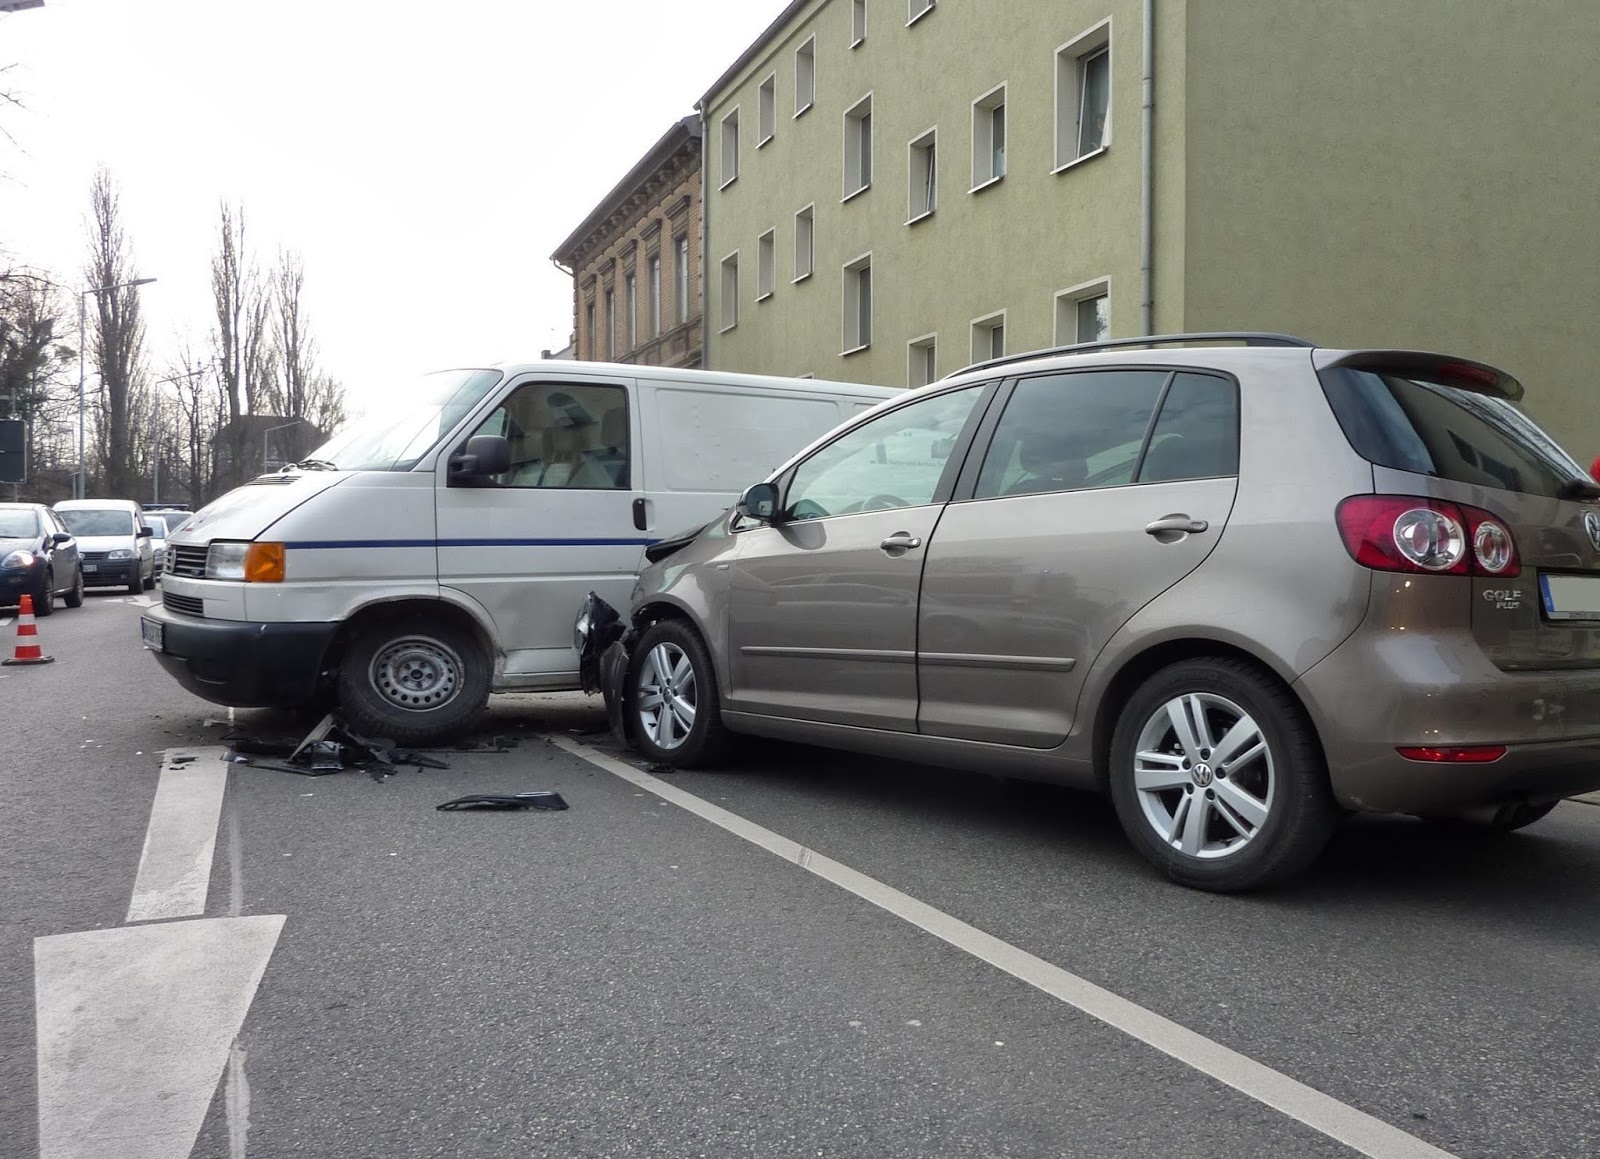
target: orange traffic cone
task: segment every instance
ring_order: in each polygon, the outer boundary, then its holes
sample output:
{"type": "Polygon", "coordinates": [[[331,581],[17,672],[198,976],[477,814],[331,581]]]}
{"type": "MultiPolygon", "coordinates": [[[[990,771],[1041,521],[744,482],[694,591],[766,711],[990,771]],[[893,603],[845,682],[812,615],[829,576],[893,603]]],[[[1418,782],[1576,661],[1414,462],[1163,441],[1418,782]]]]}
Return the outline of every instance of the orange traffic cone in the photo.
{"type": "Polygon", "coordinates": [[[38,635],[31,596],[24,594],[21,598],[17,621],[17,639],[14,657],[0,662],[4,666],[52,663],[55,657],[43,655],[37,639],[38,635]]]}

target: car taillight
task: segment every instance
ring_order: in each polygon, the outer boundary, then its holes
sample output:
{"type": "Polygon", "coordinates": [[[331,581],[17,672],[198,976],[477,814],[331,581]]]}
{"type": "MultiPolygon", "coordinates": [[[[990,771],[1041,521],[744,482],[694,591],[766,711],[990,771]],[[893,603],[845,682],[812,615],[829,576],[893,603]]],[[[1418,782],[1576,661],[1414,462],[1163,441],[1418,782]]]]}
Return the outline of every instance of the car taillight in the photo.
{"type": "Polygon", "coordinates": [[[1505,755],[1507,748],[1503,745],[1483,745],[1479,746],[1403,746],[1395,750],[1405,759],[1427,763],[1492,763],[1505,755]]]}
{"type": "Polygon", "coordinates": [[[1410,496],[1366,495],[1350,497],[1338,506],[1336,518],[1346,548],[1358,563],[1376,570],[1427,574],[1468,575],[1504,578],[1520,575],[1520,564],[1513,536],[1507,526],[1491,513],[1467,505],[1410,496]]]}

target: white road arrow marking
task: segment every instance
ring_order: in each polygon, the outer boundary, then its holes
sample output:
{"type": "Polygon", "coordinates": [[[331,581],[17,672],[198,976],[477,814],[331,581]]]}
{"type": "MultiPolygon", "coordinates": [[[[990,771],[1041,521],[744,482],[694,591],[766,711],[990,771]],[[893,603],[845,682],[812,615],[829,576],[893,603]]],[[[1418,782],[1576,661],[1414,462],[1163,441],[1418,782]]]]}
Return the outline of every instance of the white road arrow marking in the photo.
{"type": "Polygon", "coordinates": [[[137,876],[125,921],[134,922],[204,914],[228,767],[221,748],[168,751],[156,792],[137,876]]]}

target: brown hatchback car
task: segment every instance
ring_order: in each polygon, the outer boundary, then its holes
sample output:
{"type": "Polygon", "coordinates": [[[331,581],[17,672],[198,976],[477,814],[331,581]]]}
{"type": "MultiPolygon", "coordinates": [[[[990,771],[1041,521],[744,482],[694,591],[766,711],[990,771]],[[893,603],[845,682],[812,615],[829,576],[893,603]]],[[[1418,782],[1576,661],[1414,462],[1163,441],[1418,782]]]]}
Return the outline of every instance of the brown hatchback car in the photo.
{"type": "Polygon", "coordinates": [[[888,402],[815,442],[695,536],[654,547],[610,664],[609,694],[634,744],[653,759],[683,766],[712,761],[735,732],[1106,790],[1132,843],[1171,878],[1196,887],[1231,891],[1279,881],[1315,860],[1345,811],[1395,812],[1513,830],[1543,817],[1564,797],[1600,786],[1600,487],[1516,405],[1523,387],[1502,371],[1466,359],[1409,351],[1324,349],[1288,336],[1225,334],[1104,343],[984,363],[888,402]]]}

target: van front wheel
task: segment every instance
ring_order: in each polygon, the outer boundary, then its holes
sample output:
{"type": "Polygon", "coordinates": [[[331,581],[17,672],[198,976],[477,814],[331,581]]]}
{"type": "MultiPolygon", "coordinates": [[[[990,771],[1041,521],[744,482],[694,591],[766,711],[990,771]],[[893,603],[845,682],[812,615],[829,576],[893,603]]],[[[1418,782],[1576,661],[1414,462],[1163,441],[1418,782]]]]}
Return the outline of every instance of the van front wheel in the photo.
{"type": "Polygon", "coordinates": [[[490,662],[480,642],[465,631],[444,623],[398,622],[374,626],[357,637],[344,656],[338,673],[339,698],[346,720],[359,734],[409,745],[445,739],[463,730],[486,702],[491,681],[490,662]]]}

